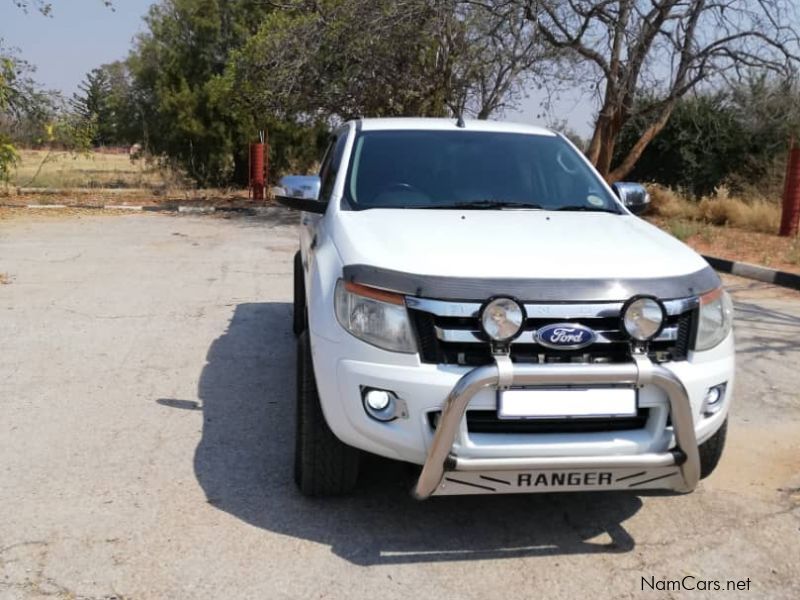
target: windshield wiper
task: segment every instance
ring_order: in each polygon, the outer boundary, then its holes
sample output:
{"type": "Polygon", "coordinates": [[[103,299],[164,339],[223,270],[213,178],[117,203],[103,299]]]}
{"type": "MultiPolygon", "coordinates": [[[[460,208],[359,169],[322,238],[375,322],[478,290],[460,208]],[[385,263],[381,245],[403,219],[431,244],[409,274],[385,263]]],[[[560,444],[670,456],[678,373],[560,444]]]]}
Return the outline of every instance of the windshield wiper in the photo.
{"type": "Polygon", "coordinates": [[[537,204],[512,201],[496,200],[486,199],[488,200],[479,200],[467,202],[460,202],[449,204],[433,204],[421,206],[413,206],[413,208],[436,209],[497,209],[510,208],[533,209],[542,209],[543,207],[537,204]]]}
{"type": "Polygon", "coordinates": [[[584,205],[569,205],[553,209],[557,211],[574,211],[597,212],[603,212],[615,214],[620,214],[619,211],[613,209],[601,207],[588,206],[584,205]]]}

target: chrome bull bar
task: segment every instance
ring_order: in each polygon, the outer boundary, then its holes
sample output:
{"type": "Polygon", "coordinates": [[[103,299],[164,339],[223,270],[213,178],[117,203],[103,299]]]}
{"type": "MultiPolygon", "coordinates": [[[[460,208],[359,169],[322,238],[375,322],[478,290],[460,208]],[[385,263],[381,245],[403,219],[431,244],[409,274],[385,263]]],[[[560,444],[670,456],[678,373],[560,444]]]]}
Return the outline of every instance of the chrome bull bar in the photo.
{"type": "Polygon", "coordinates": [[[495,364],[478,367],[463,375],[448,395],[426,460],[413,492],[415,499],[426,499],[436,491],[447,471],[474,471],[533,470],[541,468],[624,468],[678,466],[682,482],[677,491],[690,492],[697,486],[700,474],[700,461],[689,397],[681,381],[670,370],[652,363],[645,354],[633,354],[633,362],[616,364],[512,364],[508,356],[495,356],[495,364]],[[456,436],[470,400],[482,389],[491,386],[500,389],[515,386],[575,385],[576,384],[596,385],[605,384],[628,384],[641,387],[652,383],[667,393],[676,443],[675,448],[667,452],[632,455],[610,455],[575,457],[468,458],[455,456],[452,451],[456,436]]]}

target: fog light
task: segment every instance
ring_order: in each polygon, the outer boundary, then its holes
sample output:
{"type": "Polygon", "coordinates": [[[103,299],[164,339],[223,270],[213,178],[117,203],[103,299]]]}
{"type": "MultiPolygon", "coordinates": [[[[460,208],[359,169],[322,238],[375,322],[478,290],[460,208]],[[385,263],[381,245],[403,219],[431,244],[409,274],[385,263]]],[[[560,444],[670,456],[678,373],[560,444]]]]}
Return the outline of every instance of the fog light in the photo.
{"type": "Polygon", "coordinates": [[[712,415],[718,412],[722,408],[726,387],[726,383],[724,383],[719,385],[709,388],[704,398],[703,405],[703,413],[706,417],[712,415]]]}
{"type": "Polygon", "coordinates": [[[373,419],[383,422],[388,422],[400,418],[408,418],[408,413],[405,402],[399,398],[393,391],[362,387],[361,389],[363,405],[366,413],[373,419]]]}
{"type": "Polygon", "coordinates": [[[369,408],[375,411],[382,411],[386,409],[391,402],[392,398],[390,393],[384,390],[368,390],[365,395],[365,401],[369,408]]]}

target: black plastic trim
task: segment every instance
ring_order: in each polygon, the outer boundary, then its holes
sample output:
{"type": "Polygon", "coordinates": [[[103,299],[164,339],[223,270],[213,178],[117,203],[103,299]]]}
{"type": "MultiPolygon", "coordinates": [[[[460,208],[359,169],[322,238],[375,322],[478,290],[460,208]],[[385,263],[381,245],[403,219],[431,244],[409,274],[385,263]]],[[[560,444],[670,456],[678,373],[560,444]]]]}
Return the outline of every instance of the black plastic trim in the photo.
{"type": "Polygon", "coordinates": [[[320,214],[324,214],[328,206],[328,202],[314,199],[285,196],[275,196],[275,200],[280,204],[291,209],[320,214]]]}

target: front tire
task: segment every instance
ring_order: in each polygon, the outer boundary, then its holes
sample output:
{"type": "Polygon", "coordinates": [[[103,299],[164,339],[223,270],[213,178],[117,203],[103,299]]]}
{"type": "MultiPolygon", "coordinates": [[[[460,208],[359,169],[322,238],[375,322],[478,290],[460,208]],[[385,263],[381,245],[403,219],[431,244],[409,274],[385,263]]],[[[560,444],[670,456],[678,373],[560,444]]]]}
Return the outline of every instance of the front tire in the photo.
{"type": "Polygon", "coordinates": [[[297,347],[297,411],[294,472],[296,485],[304,496],[330,496],[347,494],[355,487],[359,469],[360,454],[358,450],[343,443],[333,433],[326,422],[320,403],[314,373],[308,331],[303,331],[298,338],[297,347]]]}
{"type": "Polygon", "coordinates": [[[714,435],[699,446],[699,450],[701,471],[700,477],[703,479],[709,476],[714,471],[718,464],[722,454],[725,444],[727,428],[727,417],[722,425],[714,435]]]}
{"type": "Polygon", "coordinates": [[[297,251],[294,257],[294,286],[293,309],[293,331],[295,336],[299,336],[307,327],[305,288],[301,251],[297,251]]]}

